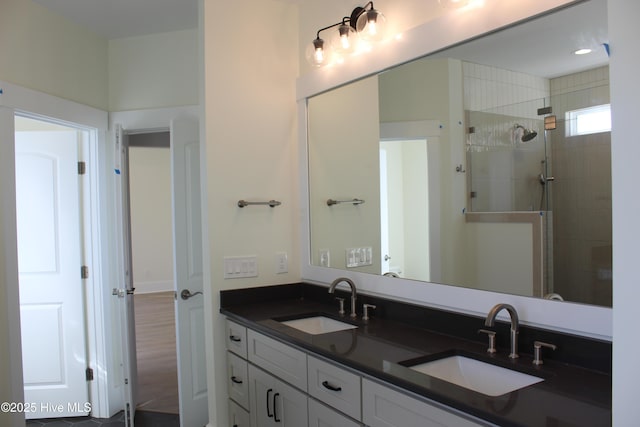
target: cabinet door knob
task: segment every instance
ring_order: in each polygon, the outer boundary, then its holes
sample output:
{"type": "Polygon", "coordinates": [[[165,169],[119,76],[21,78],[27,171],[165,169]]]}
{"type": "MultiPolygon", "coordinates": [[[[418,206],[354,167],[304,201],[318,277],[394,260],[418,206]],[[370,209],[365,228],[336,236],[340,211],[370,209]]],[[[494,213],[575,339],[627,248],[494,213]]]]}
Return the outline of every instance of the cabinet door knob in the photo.
{"type": "Polygon", "coordinates": [[[231,341],[236,342],[241,342],[241,338],[234,335],[230,335],[229,337],[231,341]]]}
{"type": "Polygon", "coordinates": [[[323,381],[322,384],[324,387],[332,391],[341,391],[342,389],[341,387],[332,385],[327,381],[323,381]]]}
{"type": "Polygon", "coordinates": [[[273,418],[274,415],[270,412],[269,401],[269,396],[272,391],[273,391],[272,389],[268,389],[266,395],[266,403],[267,415],[269,418],[273,418]]]}
{"type": "Polygon", "coordinates": [[[232,376],[231,378],[232,382],[233,382],[237,384],[241,384],[244,382],[236,377],[237,376],[232,376]]]}
{"type": "Polygon", "coordinates": [[[281,394],[276,392],[273,397],[273,409],[274,421],[277,422],[281,422],[281,419],[278,418],[277,413],[277,405],[276,398],[281,394]]]}

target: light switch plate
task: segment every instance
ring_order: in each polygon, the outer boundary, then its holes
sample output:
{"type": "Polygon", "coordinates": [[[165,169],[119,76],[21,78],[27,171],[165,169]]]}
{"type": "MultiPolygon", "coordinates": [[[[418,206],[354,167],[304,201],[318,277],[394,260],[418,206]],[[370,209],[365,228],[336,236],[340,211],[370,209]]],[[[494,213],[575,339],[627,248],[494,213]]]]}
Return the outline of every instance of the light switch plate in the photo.
{"type": "Polygon", "coordinates": [[[256,277],[258,276],[258,264],[256,256],[233,256],[231,257],[224,257],[224,278],[227,279],[239,278],[256,277]]]}

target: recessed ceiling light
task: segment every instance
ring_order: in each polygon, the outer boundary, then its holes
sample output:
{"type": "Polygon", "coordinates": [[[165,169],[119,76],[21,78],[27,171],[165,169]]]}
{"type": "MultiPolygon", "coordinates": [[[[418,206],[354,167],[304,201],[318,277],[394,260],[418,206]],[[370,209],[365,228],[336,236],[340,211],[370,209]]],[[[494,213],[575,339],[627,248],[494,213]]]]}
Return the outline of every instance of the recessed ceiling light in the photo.
{"type": "Polygon", "coordinates": [[[574,51],[575,56],[576,55],[582,55],[587,54],[592,52],[592,50],[588,48],[584,48],[574,51]]]}

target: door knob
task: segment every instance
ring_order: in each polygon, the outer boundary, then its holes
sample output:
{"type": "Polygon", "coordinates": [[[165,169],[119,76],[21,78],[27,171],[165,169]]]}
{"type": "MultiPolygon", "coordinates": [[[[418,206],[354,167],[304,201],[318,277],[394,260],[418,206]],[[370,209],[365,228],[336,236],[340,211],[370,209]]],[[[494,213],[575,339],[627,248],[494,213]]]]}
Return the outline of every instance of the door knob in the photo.
{"type": "Polygon", "coordinates": [[[194,292],[196,293],[192,293],[187,289],[185,289],[181,291],[180,295],[183,300],[187,300],[192,297],[197,295],[201,295],[204,294],[200,291],[194,292]]]}

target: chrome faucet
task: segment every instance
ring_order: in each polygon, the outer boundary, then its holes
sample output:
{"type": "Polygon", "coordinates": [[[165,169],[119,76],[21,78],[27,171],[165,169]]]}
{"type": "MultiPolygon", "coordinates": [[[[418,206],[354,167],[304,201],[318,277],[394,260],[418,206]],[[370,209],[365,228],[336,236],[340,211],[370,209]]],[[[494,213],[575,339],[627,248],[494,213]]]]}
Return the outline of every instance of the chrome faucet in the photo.
{"type": "Polygon", "coordinates": [[[501,303],[494,306],[489,312],[485,321],[485,326],[489,327],[493,327],[497,314],[503,309],[507,310],[510,316],[511,322],[510,336],[511,340],[511,347],[509,357],[510,358],[514,359],[519,357],[518,352],[518,346],[519,320],[517,312],[513,306],[503,303],[501,303]]]}
{"type": "Polygon", "coordinates": [[[328,291],[329,293],[333,294],[337,285],[342,282],[346,282],[351,288],[351,312],[350,317],[356,317],[356,300],[357,292],[355,284],[350,278],[341,277],[334,280],[330,285],[328,291]]]}

